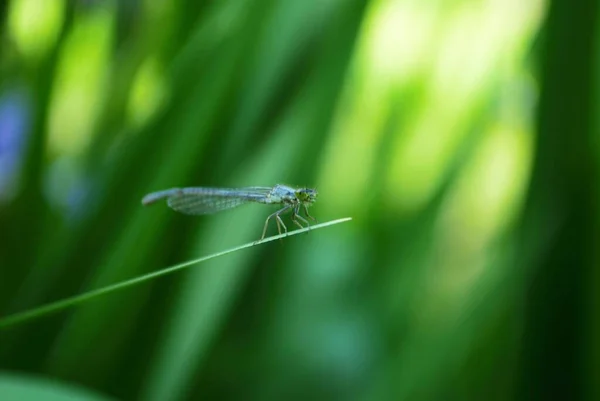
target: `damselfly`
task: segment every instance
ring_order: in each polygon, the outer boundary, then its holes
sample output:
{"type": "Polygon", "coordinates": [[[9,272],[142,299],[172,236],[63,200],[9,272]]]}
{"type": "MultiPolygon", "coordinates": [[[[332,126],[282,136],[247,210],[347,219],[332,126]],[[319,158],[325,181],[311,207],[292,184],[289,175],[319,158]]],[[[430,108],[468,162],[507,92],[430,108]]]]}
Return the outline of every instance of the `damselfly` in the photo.
{"type": "Polygon", "coordinates": [[[317,190],[308,188],[295,188],[279,184],[273,187],[250,187],[234,189],[222,188],[189,187],[185,188],[176,188],[150,193],[142,199],[142,205],[149,205],[163,199],[167,200],[168,206],[179,212],[190,215],[199,215],[210,214],[229,209],[248,203],[276,204],[283,205],[283,208],[268,216],[265,223],[261,239],[265,237],[269,221],[275,217],[279,234],[282,234],[282,229],[287,234],[287,228],[280,216],[286,212],[292,212],[291,221],[299,227],[304,228],[300,221],[309,226],[309,221],[300,215],[300,208],[302,208],[308,219],[315,220],[308,212],[308,208],[317,198],[317,190]]]}

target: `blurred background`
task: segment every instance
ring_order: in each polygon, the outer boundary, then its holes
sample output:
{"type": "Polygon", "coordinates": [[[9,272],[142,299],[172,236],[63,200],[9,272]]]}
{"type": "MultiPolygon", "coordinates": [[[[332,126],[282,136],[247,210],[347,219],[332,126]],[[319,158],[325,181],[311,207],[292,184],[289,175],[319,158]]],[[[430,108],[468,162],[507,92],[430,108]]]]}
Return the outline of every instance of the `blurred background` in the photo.
{"type": "Polygon", "coordinates": [[[184,0],[10,0],[0,4],[0,318],[258,239],[270,208],[255,204],[204,218],[181,215],[161,204],[145,209],[139,202],[147,192],[182,186],[270,186],[280,183],[318,188],[319,199],[310,212],[321,222],[349,216],[353,221],[236,252],[167,276],[0,330],[0,400],[425,400],[600,399],[600,305],[597,243],[598,131],[597,1],[537,0],[302,0],[206,1],[184,0]]]}

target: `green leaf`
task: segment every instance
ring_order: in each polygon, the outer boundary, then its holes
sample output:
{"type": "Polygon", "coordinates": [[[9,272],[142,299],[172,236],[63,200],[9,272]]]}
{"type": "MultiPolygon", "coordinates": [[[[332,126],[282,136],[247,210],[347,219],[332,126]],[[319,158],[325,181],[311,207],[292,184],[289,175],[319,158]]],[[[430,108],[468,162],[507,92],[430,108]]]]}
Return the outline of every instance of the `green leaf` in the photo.
{"type": "Polygon", "coordinates": [[[111,400],[111,398],[97,394],[78,386],[62,383],[57,381],[30,376],[4,373],[0,375],[0,393],[4,401],[35,401],[39,400],[50,401],[104,401],[111,400]]]}

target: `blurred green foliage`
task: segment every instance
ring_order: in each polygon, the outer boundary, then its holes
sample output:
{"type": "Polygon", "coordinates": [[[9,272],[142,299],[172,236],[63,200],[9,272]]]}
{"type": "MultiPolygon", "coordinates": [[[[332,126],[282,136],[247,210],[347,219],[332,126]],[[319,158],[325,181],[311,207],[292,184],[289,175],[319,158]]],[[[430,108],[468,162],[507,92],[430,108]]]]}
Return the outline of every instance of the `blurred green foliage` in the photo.
{"type": "Polygon", "coordinates": [[[200,218],[179,215],[164,207],[143,208],[139,203],[144,193],[177,186],[269,186],[281,183],[318,188],[320,196],[312,212],[321,222],[352,215],[352,222],[240,251],[181,272],[0,331],[0,400],[52,399],[419,400],[598,399],[600,363],[597,231],[597,3],[585,0],[576,7],[565,1],[495,1],[333,0],[176,1],[11,0],[0,5],[0,318],[257,239],[268,211],[258,205],[200,218]]]}

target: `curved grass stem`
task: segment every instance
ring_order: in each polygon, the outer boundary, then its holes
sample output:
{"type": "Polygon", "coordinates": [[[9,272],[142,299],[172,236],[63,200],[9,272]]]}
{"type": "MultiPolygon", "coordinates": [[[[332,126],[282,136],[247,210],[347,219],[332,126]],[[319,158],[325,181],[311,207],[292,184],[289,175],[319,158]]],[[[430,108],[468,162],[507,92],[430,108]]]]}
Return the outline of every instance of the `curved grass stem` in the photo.
{"type": "Polygon", "coordinates": [[[280,234],[245,244],[223,251],[175,265],[125,281],[110,285],[78,295],[43,305],[39,307],[5,317],[0,319],[0,329],[8,327],[49,314],[109,293],[142,283],[158,277],[172,273],[190,266],[196,264],[247,248],[264,243],[270,242],[285,237],[300,234],[309,230],[313,230],[349,221],[352,218],[342,218],[300,229],[284,234],[280,234]]]}

